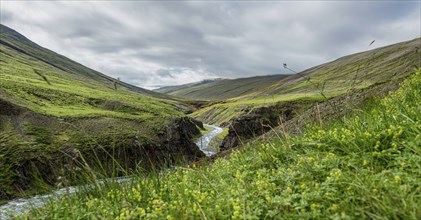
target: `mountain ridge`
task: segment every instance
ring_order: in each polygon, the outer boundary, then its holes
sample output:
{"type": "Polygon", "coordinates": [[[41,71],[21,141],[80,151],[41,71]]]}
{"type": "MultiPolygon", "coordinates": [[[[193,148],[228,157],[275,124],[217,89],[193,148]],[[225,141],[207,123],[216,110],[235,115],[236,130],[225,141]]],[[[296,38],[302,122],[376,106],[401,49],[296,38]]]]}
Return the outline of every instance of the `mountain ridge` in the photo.
{"type": "MultiPolygon", "coordinates": [[[[117,82],[117,79],[113,78],[74,61],[58,53],[47,48],[45,48],[31,41],[27,38],[15,30],[4,25],[0,23],[0,32],[1,36],[0,43],[32,57],[55,67],[64,71],[70,72],[74,74],[84,76],[92,79],[101,81],[105,83],[113,84],[113,82],[117,82]],[[48,61],[48,57],[54,56],[59,58],[52,61],[48,61]],[[17,40],[14,42],[8,42],[2,39],[12,39],[17,40]],[[32,50],[23,50],[28,47],[35,48],[32,50]],[[84,69],[84,72],[79,70],[84,69]],[[22,44],[18,43],[22,41],[22,44]]],[[[167,96],[145,89],[144,89],[118,80],[118,84],[132,91],[158,98],[173,100],[178,100],[174,97],[167,96]]]]}
{"type": "Polygon", "coordinates": [[[155,90],[167,94],[183,98],[187,98],[195,100],[210,101],[229,99],[232,98],[253,92],[263,87],[270,85],[275,81],[280,80],[290,75],[275,74],[275,75],[254,76],[250,77],[230,79],[223,78],[215,81],[211,80],[203,82],[205,83],[200,82],[170,87],[164,87],[163,89],[159,89],[155,90]]]}
{"type": "Polygon", "coordinates": [[[216,78],[212,79],[206,79],[196,82],[189,83],[185,84],[177,85],[163,86],[156,89],[151,90],[156,92],[163,93],[167,94],[172,92],[178,90],[185,88],[193,87],[194,86],[198,86],[216,81],[223,80],[225,79],[223,78],[216,78]]]}

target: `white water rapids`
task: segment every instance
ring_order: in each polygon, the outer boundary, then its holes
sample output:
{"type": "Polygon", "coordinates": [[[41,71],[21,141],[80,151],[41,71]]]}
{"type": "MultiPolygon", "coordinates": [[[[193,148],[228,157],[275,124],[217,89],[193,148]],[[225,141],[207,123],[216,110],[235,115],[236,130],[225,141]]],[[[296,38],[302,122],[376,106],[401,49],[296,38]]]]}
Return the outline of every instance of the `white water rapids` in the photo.
{"type": "Polygon", "coordinates": [[[209,144],[214,137],[223,132],[223,129],[220,127],[212,125],[204,125],[212,128],[212,130],[203,135],[196,143],[200,150],[206,154],[206,156],[211,156],[215,154],[216,154],[216,152],[209,150],[208,147],[209,144]]]}
{"type": "MultiPolygon", "coordinates": [[[[5,204],[0,207],[0,220],[4,220],[13,219],[14,216],[18,216],[26,213],[32,209],[39,208],[45,205],[49,200],[54,199],[59,199],[63,196],[67,194],[72,194],[81,190],[81,188],[88,189],[93,186],[82,186],[84,187],[76,186],[60,189],[48,194],[40,195],[33,196],[29,198],[21,198],[12,200],[5,204]]],[[[219,127],[211,125],[204,125],[212,128],[212,130],[203,135],[196,143],[200,150],[206,154],[206,156],[211,156],[217,153],[207,149],[209,144],[214,137],[221,133],[223,129],[219,127]]],[[[125,182],[131,179],[129,177],[123,177],[119,178],[115,178],[117,182],[125,182]]],[[[99,181],[100,184],[105,181],[99,181]]]]}

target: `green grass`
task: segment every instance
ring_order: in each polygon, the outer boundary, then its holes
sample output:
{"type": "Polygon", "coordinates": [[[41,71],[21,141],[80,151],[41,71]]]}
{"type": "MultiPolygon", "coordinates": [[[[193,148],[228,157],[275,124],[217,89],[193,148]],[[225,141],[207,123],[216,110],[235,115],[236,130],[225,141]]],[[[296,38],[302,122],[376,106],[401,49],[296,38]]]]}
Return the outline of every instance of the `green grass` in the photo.
{"type": "Polygon", "coordinates": [[[120,87],[116,90],[112,89],[112,84],[107,85],[102,83],[83,79],[79,79],[73,75],[56,68],[50,66],[40,61],[32,60],[28,56],[1,45],[0,50],[8,54],[2,57],[0,80],[1,90],[0,97],[15,103],[29,108],[29,109],[42,114],[60,117],[101,116],[113,116],[123,118],[129,118],[178,115],[183,115],[175,108],[176,102],[174,101],[162,100],[129,91],[125,87],[120,87]],[[35,72],[41,72],[44,77],[48,79],[48,83],[35,72]]]}
{"type": "MultiPolygon", "coordinates": [[[[34,61],[43,63],[48,65],[49,68],[54,70],[58,69],[68,73],[76,79],[86,82],[105,85],[109,88],[114,89],[114,84],[117,80],[113,78],[91,69],[65,57],[52,51],[42,47],[31,41],[24,36],[13,30],[1,24],[0,25],[0,44],[3,46],[18,52],[20,54],[25,55],[28,59],[19,60],[25,64],[30,64],[34,61]]],[[[179,101],[180,99],[147,90],[119,81],[117,87],[121,89],[121,88],[155,98],[179,101]]],[[[9,56],[11,54],[2,49],[2,56],[1,58],[9,56]]],[[[39,69],[39,77],[43,78],[43,69],[39,69]]],[[[2,58],[0,63],[7,63],[2,58]]]]}
{"type": "Polygon", "coordinates": [[[198,110],[189,115],[193,117],[211,124],[221,125],[242,114],[246,114],[257,108],[261,107],[270,106],[274,106],[278,104],[291,102],[294,101],[304,101],[302,102],[311,101],[323,101],[340,94],[327,94],[323,96],[319,93],[315,92],[313,93],[287,94],[283,95],[259,96],[252,99],[236,100],[232,100],[232,99],[224,101],[224,102],[211,105],[198,110]]]}
{"type": "Polygon", "coordinates": [[[203,135],[207,133],[212,130],[212,127],[205,125],[204,124],[204,129],[199,129],[201,130],[201,134],[203,135]]]}
{"type": "Polygon", "coordinates": [[[211,105],[198,110],[189,115],[193,117],[206,122],[217,125],[221,125],[242,114],[247,114],[252,110],[260,107],[269,106],[274,106],[281,103],[285,103],[293,101],[324,101],[329,98],[337,96],[339,94],[327,94],[323,96],[319,93],[315,92],[315,93],[286,94],[284,95],[258,96],[252,99],[237,100],[239,101],[230,99],[221,103],[211,105]]]}
{"type": "Polygon", "coordinates": [[[92,190],[49,203],[45,208],[34,210],[23,218],[38,219],[75,219],[79,218],[98,219],[106,218],[127,219],[147,218],[166,219],[340,219],[419,219],[421,215],[421,128],[420,123],[421,101],[421,70],[417,70],[415,74],[404,82],[400,89],[382,100],[374,101],[364,109],[355,109],[354,113],[322,126],[315,124],[309,125],[301,136],[292,137],[287,134],[278,134],[284,138],[272,138],[249,144],[242,149],[230,155],[229,159],[217,159],[214,163],[207,166],[179,168],[158,174],[140,175],[127,184],[114,184],[110,183],[92,190]]]}

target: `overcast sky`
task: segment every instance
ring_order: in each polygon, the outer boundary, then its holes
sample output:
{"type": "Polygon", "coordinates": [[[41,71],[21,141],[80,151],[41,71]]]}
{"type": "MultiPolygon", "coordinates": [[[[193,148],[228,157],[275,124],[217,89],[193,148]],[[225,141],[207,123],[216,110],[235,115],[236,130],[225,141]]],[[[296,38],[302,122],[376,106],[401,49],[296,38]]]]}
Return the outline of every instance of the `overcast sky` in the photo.
{"type": "Polygon", "coordinates": [[[146,88],[187,83],[209,78],[222,77],[237,78],[257,75],[284,74],[290,73],[281,66],[286,62],[290,68],[299,71],[337,58],[349,54],[411,39],[420,36],[420,1],[294,1],[217,1],[213,2],[207,1],[91,1],[87,2],[69,1],[52,2],[48,1],[33,1],[29,2],[1,0],[1,23],[19,32],[40,45],[57,52],[94,69],[132,84],[146,88]],[[369,47],[372,40],[376,40],[374,44],[369,47]]]}

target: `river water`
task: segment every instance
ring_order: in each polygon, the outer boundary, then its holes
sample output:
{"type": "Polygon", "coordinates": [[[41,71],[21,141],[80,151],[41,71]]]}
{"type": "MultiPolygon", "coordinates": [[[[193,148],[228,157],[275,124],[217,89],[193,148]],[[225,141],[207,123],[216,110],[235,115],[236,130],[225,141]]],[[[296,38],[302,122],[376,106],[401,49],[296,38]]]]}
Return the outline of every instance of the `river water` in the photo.
{"type": "Polygon", "coordinates": [[[223,129],[220,127],[212,125],[204,125],[212,128],[212,130],[203,135],[196,143],[200,150],[206,154],[206,156],[211,156],[215,154],[216,154],[216,152],[209,150],[208,147],[209,144],[214,137],[223,132],[223,129]]]}
{"type": "MultiPolygon", "coordinates": [[[[86,186],[81,187],[79,186],[73,186],[57,190],[49,194],[39,195],[34,196],[29,198],[21,198],[9,201],[9,202],[1,206],[0,207],[0,220],[4,220],[13,219],[13,216],[21,215],[26,213],[32,209],[39,208],[43,206],[52,199],[60,199],[62,196],[72,194],[81,190],[82,187],[85,190],[91,188],[86,186]]],[[[206,156],[211,156],[217,153],[206,148],[209,144],[212,139],[223,131],[223,129],[219,127],[211,125],[204,125],[211,127],[212,130],[204,134],[196,143],[200,150],[206,154],[206,156]]],[[[117,182],[125,182],[131,179],[128,177],[121,177],[116,179],[117,182]]],[[[100,184],[105,181],[99,181],[100,184]]]]}

